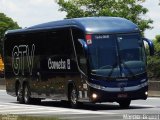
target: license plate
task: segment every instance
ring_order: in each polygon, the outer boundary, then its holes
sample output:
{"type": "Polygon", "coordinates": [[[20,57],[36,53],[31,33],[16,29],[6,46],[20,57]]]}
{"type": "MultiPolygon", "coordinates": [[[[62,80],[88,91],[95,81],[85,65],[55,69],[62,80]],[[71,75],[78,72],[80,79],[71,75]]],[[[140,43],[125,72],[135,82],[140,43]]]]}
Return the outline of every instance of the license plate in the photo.
{"type": "Polygon", "coordinates": [[[129,96],[126,94],[118,94],[118,96],[116,97],[121,98],[127,98],[129,96]]]}

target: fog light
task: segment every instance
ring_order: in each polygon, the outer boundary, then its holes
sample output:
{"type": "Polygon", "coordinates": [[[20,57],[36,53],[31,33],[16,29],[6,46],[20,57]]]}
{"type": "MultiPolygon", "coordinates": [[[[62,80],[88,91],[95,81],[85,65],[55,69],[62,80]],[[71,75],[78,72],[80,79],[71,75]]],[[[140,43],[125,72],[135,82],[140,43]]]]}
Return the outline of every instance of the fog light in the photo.
{"type": "Polygon", "coordinates": [[[148,94],[147,90],[145,93],[146,97],[148,94]]]}
{"type": "Polygon", "coordinates": [[[96,99],[98,97],[97,94],[93,93],[92,96],[93,99],[96,99]]]}

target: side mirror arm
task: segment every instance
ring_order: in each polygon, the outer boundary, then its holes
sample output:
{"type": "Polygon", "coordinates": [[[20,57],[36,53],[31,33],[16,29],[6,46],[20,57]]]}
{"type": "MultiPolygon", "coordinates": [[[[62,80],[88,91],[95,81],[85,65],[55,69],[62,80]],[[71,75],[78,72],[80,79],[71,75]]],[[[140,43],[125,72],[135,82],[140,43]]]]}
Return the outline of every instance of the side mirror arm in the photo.
{"type": "Polygon", "coordinates": [[[152,41],[146,38],[141,38],[148,43],[150,54],[150,56],[153,56],[154,54],[154,45],[152,41]]]}
{"type": "Polygon", "coordinates": [[[78,39],[78,40],[81,44],[87,54],[88,48],[87,43],[82,39],[78,39]]]}

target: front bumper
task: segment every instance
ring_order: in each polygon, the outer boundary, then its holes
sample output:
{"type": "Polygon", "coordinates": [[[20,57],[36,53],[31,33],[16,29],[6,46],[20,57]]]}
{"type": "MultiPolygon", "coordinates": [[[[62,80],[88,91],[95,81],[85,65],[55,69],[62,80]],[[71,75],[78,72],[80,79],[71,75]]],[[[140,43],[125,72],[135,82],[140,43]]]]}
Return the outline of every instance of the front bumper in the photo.
{"type": "Polygon", "coordinates": [[[89,97],[91,102],[116,102],[122,100],[132,100],[143,99],[143,100],[147,99],[147,95],[146,93],[148,90],[148,86],[146,86],[142,88],[137,90],[131,91],[125,91],[117,92],[105,91],[98,89],[92,88],[94,87],[89,87],[89,97]],[[98,96],[95,98],[93,98],[93,94],[95,94],[98,96]]]}

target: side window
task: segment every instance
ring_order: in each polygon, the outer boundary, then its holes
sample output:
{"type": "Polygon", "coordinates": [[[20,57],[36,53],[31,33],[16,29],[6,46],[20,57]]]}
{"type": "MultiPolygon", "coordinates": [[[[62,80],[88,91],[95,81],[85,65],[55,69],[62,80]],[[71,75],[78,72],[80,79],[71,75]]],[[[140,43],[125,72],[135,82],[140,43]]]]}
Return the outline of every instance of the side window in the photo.
{"type": "Polygon", "coordinates": [[[86,58],[84,49],[82,45],[79,40],[80,39],[84,39],[84,33],[83,32],[79,30],[74,28],[72,31],[73,32],[73,36],[75,48],[76,56],[77,56],[78,64],[81,70],[85,73],[87,72],[87,64],[86,66],[87,62],[87,59],[86,58]]]}
{"type": "Polygon", "coordinates": [[[60,30],[53,30],[48,32],[47,35],[47,40],[45,44],[45,47],[47,47],[47,50],[45,54],[54,55],[54,56],[58,55],[67,56],[73,55],[73,50],[71,38],[69,29],[62,29],[64,30],[58,29],[60,30]]]}

